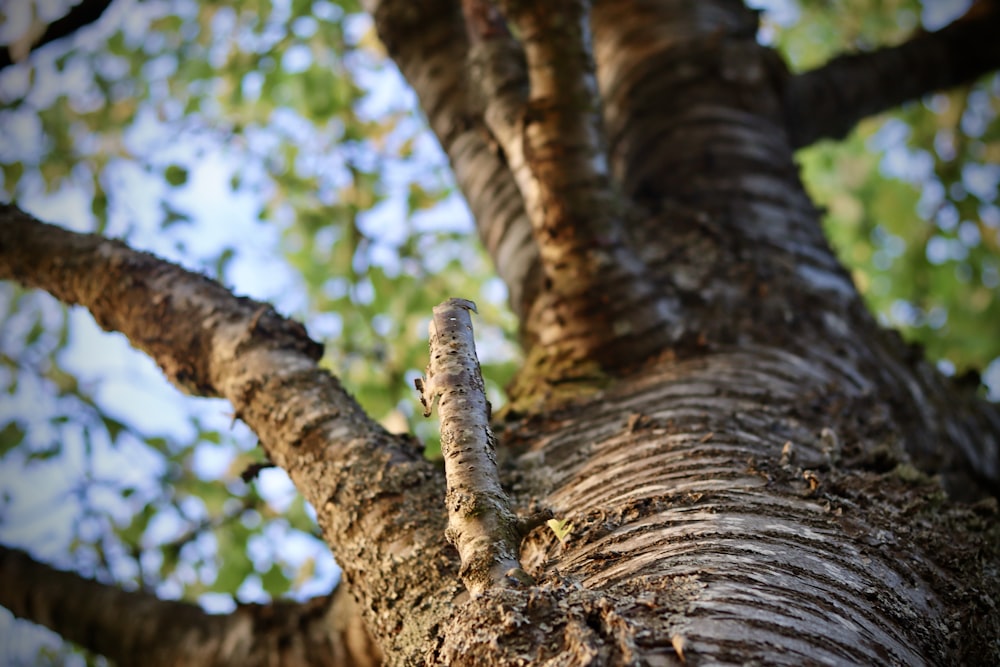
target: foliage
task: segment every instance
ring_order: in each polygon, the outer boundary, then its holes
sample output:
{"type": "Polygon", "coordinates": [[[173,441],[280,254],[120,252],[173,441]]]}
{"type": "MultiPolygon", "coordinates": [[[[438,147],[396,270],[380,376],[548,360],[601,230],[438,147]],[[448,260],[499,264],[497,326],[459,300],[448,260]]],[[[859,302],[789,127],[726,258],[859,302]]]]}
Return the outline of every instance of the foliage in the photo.
{"type": "MultiPolygon", "coordinates": [[[[1000,356],[1000,78],[995,73],[974,85],[935,95],[865,122],[843,142],[826,142],[799,153],[804,179],[814,200],[827,207],[826,230],[841,260],[852,270],[855,282],[871,308],[886,325],[901,329],[906,337],[924,346],[931,359],[940,360],[945,371],[982,371],[1000,356]]],[[[874,12],[868,0],[826,0],[801,3],[800,29],[780,31],[775,42],[789,56],[793,69],[806,69],[831,58],[842,45],[861,50],[901,42],[919,29],[935,29],[963,13],[963,3],[920,3],[913,0],[885,1],[874,12]]]]}
{"type": "Polygon", "coordinates": [[[549,519],[546,524],[557,538],[564,547],[573,529],[573,524],[567,520],[549,519]]]}

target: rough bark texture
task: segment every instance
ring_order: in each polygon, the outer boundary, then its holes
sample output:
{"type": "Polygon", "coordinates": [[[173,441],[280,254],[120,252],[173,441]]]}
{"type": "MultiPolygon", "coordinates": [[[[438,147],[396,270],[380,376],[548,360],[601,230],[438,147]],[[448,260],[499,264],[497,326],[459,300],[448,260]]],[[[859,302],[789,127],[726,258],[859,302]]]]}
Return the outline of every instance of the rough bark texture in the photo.
{"type": "MultiPolygon", "coordinates": [[[[594,363],[607,368],[637,361],[673,342],[677,305],[668,290],[653,288],[628,234],[625,219],[629,211],[612,180],[603,135],[600,103],[590,48],[589,3],[567,0],[542,4],[512,1],[502,3],[505,13],[519,33],[526,66],[527,95],[515,109],[508,101],[500,113],[491,113],[491,104],[486,107],[486,121],[505,151],[532,224],[542,266],[544,289],[528,315],[526,325],[534,354],[528,365],[560,380],[594,363]]],[[[506,48],[492,54],[506,59],[506,48]]]]}
{"type": "Polygon", "coordinates": [[[510,303],[514,313],[523,316],[534,301],[540,278],[537,247],[532,239],[531,226],[513,176],[497,146],[492,141],[481,116],[481,105],[468,81],[466,62],[468,51],[467,32],[459,3],[452,0],[435,0],[413,3],[408,0],[367,0],[364,6],[373,16],[383,41],[405,78],[417,94],[430,126],[449,157],[455,177],[472,211],[480,237],[500,276],[508,286],[510,303]]]}
{"type": "Polygon", "coordinates": [[[425,380],[415,380],[425,415],[429,417],[437,400],[440,419],[441,447],[447,482],[446,504],[448,513],[447,538],[458,550],[462,563],[460,574],[471,594],[477,595],[494,586],[523,585],[534,583],[524,573],[517,559],[522,536],[517,518],[501,485],[497,469],[496,442],[490,426],[491,413],[475,348],[470,312],[475,310],[475,304],[468,300],[452,298],[435,307],[429,329],[430,359],[425,380]]]}
{"type": "Polygon", "coordinates": [[[420,449],[410,438],[392,436],[365,414],[334,377],[315,365],[321,351],[299,324],[281,318],[267,305],[232,296],[223,286],[145,253],[132,251],[119,242],[73,233],[34,221],[11,205],[0,209],[0,277],[43,288],[68,304],[84,304],[102,327],[124,332],[136,347],[150,354],[176,385],[196,394],[226,397],[233,405],[235,414],[256,432],[270,460],[285,469],[317,512],[319,526],[342,560],[343,577],[356,597],[373,635],[386,652],[411,661],[427,649],[423,645],[436,631],[434,627],[461,589],[455,555],[443,541],[444,476],[422,457],[420,449]]]}
{"type": "MultiPolygon", "coordinates": [[[[511,485],[523,496],[545,497],[558,517],[571,521],[574,529],[565,546],[544,530],[536,531],[524,547],[521,560],[543,589],[568,580],[583,588],[578,607],[557,595],[557,602],[521,601],[552,626],[547,644],[519,644],[515,636],[500,654],[505,662],[520,652],[533,651],[533,661],[566,652],[599,655],[599,663],[678,664],[676,637],[691,664],[897,664],[986,664],[997,659],[997,621],[988,611],[996,601],[997,511],[993,498],[971,509],[949,506],[938,484],[916,470],[900,452],[897,430],[887,411],[863,402],[835,359],[801,356],[780,347],[744,346],[665,365],[552,420],[518,424],[500,437],[520,453],[511,467],[511,485]],[[830,387],[845,388],[848,396],[831,394],[830,387]]],[[[475,650],[488,665],[487,646],[475,650]]]]}
{"type": "MultiPolygon", "coordinates": [[[[842,104],[810,109],[831,80],[861,61],[833,61],[824,69],[792,79],[777,54],[756,42],[757,15],[732,0],[609,0],[593,3],[506,3],[519,43],[467,0],[467,24],[457,2],[370,2],[380,34],[411,84],[449,157],[519,314],[528,318],[527,359],[497,431],[506,491],[520,512],[548,509],[571,527],[568,537],[537,526],[521,545],[520,560],[536,584],[460,595],[458,559],[444,541],[444,481],[405,439],[393,438],[364,416],[333,378],[314,369],[317,350],[301,331],[257,303],[229,298],[220,287],[110,242],[40,227],[7,207],[0,222],[0,274],[88,306],[103,326],[122,330],[181,386],[228,398],[314,507],[372,635],[391,664],[675,665],[679,664],[898,665],[1000,664],[1000,519],[1000,415],[995,407],[960,393],[896,336],[879,329],[824,239],[818,213],[800,183],[792,151],[812,139],[842,132],[864,114],[982,72],[969,54],[993,53],[974,32],[995,19],[995,4],[962,20],[979,28],[959,39],[959,27],[915,38],[947,55],[952,69],[941,75],[940,58],[906,57],[908,81],[875,104],[851,92],[842,104]],[[605,227],[630,264],[627,279],[606,284],[604,298],[548,316],[540,304],[567,304],[559,256],[586,268],[605,227]],[[563,138],[551,128],[533,151],[554,149],[605,163],[559,165],[556,153],[533,165],[526,149],[508,165],[500,146],[528,145],[534,102],[550,94],[558,108],[566,94],[583,105],[559,107],[571,131],[563,138]],[[470,86],[464,71],[471,35],[476,45],[503,37],[505,51],[544,71],[500,85],[470,86]],[[637,329],[613,326],[622,306],[662,315],[650,349],[633,348],[637,329]],[[584,356],[566,365],[552,346],[562,340],[600,340],[612,350],[583,345],[584,356]],[[596,190],[621,197],[622,216],[586,197],[596,190]],[[590,30],[560,22],[590,9],[590,30]],[[540,27],[557,32],[552,43],[583,52],[551,52],[540,27]],[[500,137],[508,120],[524,134],[500,137]],[[590,52],[597,86],[587,88],[590,52]]],[[[473,63],[496,72],[497,54],[472,53],[473,63]]]]}

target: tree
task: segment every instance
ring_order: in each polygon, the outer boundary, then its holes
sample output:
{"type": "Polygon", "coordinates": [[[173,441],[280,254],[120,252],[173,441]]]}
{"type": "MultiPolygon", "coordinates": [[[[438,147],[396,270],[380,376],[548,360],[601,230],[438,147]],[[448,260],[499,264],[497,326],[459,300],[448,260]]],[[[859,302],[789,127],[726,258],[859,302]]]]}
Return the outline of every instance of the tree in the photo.
{"type": "MultiPolygon", "coordinates": [[[[759,14],[736,2],[420,2],[382,1],[368,6],[382,42],[417,95],[475,218],[480,239],[508,290],[524,353],[503,409],[490,418],[468,335],[469,302],[447,301],[434,310],[430,364],[421,395],[429,409],[439,395],[444,471],[407,435],[393,435],[362,409],[333,374],[318,365],[323,350],[300,325],[257,300],[237,297],[217,282],[116,241],[49,226],[11,205],[0,219],[0,276],[87,308],[102,328],[121,332],[186,393],[225,398],[258,438],[269,461],[288,472],[344,571],[336,593],[308,601],[241,606],[224,615],[52,569],[18,548],[0,550],[0,604],[120,664],[369,664],[380,656],[399,664],[996,664],[1000,659],[997,493],[1000,489],[1000,412],[967,387],[937,371],[916,348],[878,325],[824,236],[820,211],[805,193],[793,153],[823,138],[842,138],[863,118],[935,91],[967,84],[1000,65],[1000,5],[979,1],[949,26],[792,73],[775,50],[758,42],[759,14]]],[[[996,227],[981,221],[982,234],[996,244],[996,227]]]]}

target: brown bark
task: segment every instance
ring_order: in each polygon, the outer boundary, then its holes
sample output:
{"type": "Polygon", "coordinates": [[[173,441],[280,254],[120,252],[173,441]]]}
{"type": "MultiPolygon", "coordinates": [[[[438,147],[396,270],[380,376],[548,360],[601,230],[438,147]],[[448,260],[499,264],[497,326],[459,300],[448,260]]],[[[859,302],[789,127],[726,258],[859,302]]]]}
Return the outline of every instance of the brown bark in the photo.
{"type": "Polygon", "coordinates": [[[29,619],[59,633],[66,639],[113,660],[120,667],[139,665],[152,667],[182,665],[268,667],[326,666],[365,667],[379,664],[381,656],[366,633],[353,600],[342,587],[330,595],[300,603],[276,602],[266,605],[241,605],[230,614],[210,615],[194,604],[161,599],[144,591],[127,591],[42,564],[23,552],[0,546],[0,604],[16,616],[29,619]]]}
{"type": "Polygon", "coordinates": [[[502,154],[492,141],[481,117],[480,103],[468,81],[466,66],[468,42],[465,24],[458,2],[441,0],[414,3],[407,0],[368,0],[364,6],[372,14],[381,39],[408,82],[417,94],[430,126],[449,158],[456,180],[472,211],[482,243],[493,260],[499,276],[508,287],[510,306],[516,315],[525,316],[534,301],[541,275],[530,223],[513,177],[502,154]]]}
{"type": "Polygon", "coordinates": [[[426,416],[430,416],[436,401],[440,418],[441,448],[447,482],[446,504],[448,511],[447,538],[458,550],[462,563],[460,574],[471,594],[476,595],[493,586],[525,585],[533,583],[518,563],[519,546],[523,535],[507,495],[501,486],[496,465],[496,442],[489,423],[491,416],[483,379],[476,354],[470,312],[475,310],[475,304],[468,300],[452,298],[435,307],[429,333],[430,355],[426,378],[415,381],[426,416]]]}
{"type": "MultiPolygon", "coordinates": [[[[672,342],[677,307],[668,293],[653,288],[626,231],[624,220],[629,211],[612,181],[604,142],[600,107],[589,40],[589,3],[572,1],[544,3],[503,2],[503,10],[519,33],[526,67],[527,89],[522,100],[505,93],[514,87],[501,76],[484,76],[481,81],[494,84],[495,89],[482,91],[489,101],[484,117],[506,155],[524,201],[539,249],[545,288],[528,315],[529,353],[525,371],[534,377],[565,376],[596,362],[604,370],[642,359],[672,342]]],[[[487,65],[486,72],[507,72],[508,48],[486,50],[492,40],[482,40],[481,59],[501,60],[487,65]]],[[[510,41],[502,33],[496,41],[510,41]]]]}
{"type": "Polygon", "coordinates": [[[410,651],[419,651],[452,598],[459,592],[456,558],[443,542],[443,475],[427,462],[410,439],[392,436],[366,415],[332,375],[315,365],[321,351],[299,324],[281,318],[271,308],[245,298],[237,298],[211,280],[99,236],[78,234],[37,222],[10,205],[0,207],[0,277],[43,288],[66,303],[85,305],[102,327],[122,331],[134,345],[154,358],[171,381],[190,392],[228,398],[236,415],[255,430],[270,460],[285,469],[317,512],[319,526],[341,560],[344,575],[382,649],[404,656],[410,651]]]}
{"type": "Polygon", "coordinates": [[[457,629],[445,644],[443,659],[475,654],[472,664],[512,664],[518,655],[528,654],[533,664],[558,657],[575,665],[592,655],[598,664],[679,664],[678,643],[690,664],[898,664],[991,664],[997,659],[998,618],[989,612],[994,601],[1000,528],[994,500],[970,509],[948,503],[937,482],[918,473],[894,445],[901,430],[886,410],[870,403],[834,357],[749,344],[659,366],[584,405],[560,413],[558,418],[519,423],[499,436],[520,451],[510,484],[523,496],[545,497],[557,515],[575,526],[564,547],[545,529],[534,532],[522,551],[522,563],[540,583],[537,595],[497,595],[475,607],[477,622],[457,629]],[[500,627],[499,650],[469,640],[488,626],[500,627]],[[532,621],[521,628],[493,609],[501,601],[532,621]],[[567,580],[580,587],[576,594],[550,591],[567,580]]]}
{"type": "Polygon", "coordinates": [[[780,102],[780,81],[772,75],[775,55],[755,42],[756,14],[731,3],[608,3],[595,4],[593,21],[595,46],[613,166],[624,187],[649,213],[631,226],[655,284],[676,286],[683,302],[681,344],[673,352],[682,356],[714,344],[777,343],[804,354],[825,354],[851,370],[852,382],[887,400],[898,420],[907,449],[922,465],[954,478],[951,489],[963,489],[971,479],[994,492],[1000,488],[1000,421],[996,407],[959,394],[894,335],[881,331],[863,305],[851,281],[824,239],[818,213],[799,181],[780,102]],[[817,341],[825,341],[832,349],[812,351],[817,341]],[[685,67],[666,66],[679,60],[685,67]]]}

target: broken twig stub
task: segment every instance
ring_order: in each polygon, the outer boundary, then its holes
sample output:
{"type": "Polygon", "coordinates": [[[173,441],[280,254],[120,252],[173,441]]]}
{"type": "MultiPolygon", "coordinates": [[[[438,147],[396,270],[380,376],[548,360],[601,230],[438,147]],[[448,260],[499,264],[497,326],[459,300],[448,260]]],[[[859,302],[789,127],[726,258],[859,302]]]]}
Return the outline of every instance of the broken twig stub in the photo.
{"type": "Polygon", "coordinates": [[[495,585],[516,585],[532,582],[520,566],[518,554],[521,537],[518,520],[499,481],[496,463],[495,440],[489,425],[490,411],[475,348],[470,312],[476,312],[475,304],[467,299],[451,298],[434,308],[430,329],[430,359],[425,380],[415,380],[425,416],[429,416],[437,399],[440,419],[441,446],[447,481],[448,539],[458,549],[462,564],[461,576],[470,593],[476,595],[495,585]]]}

